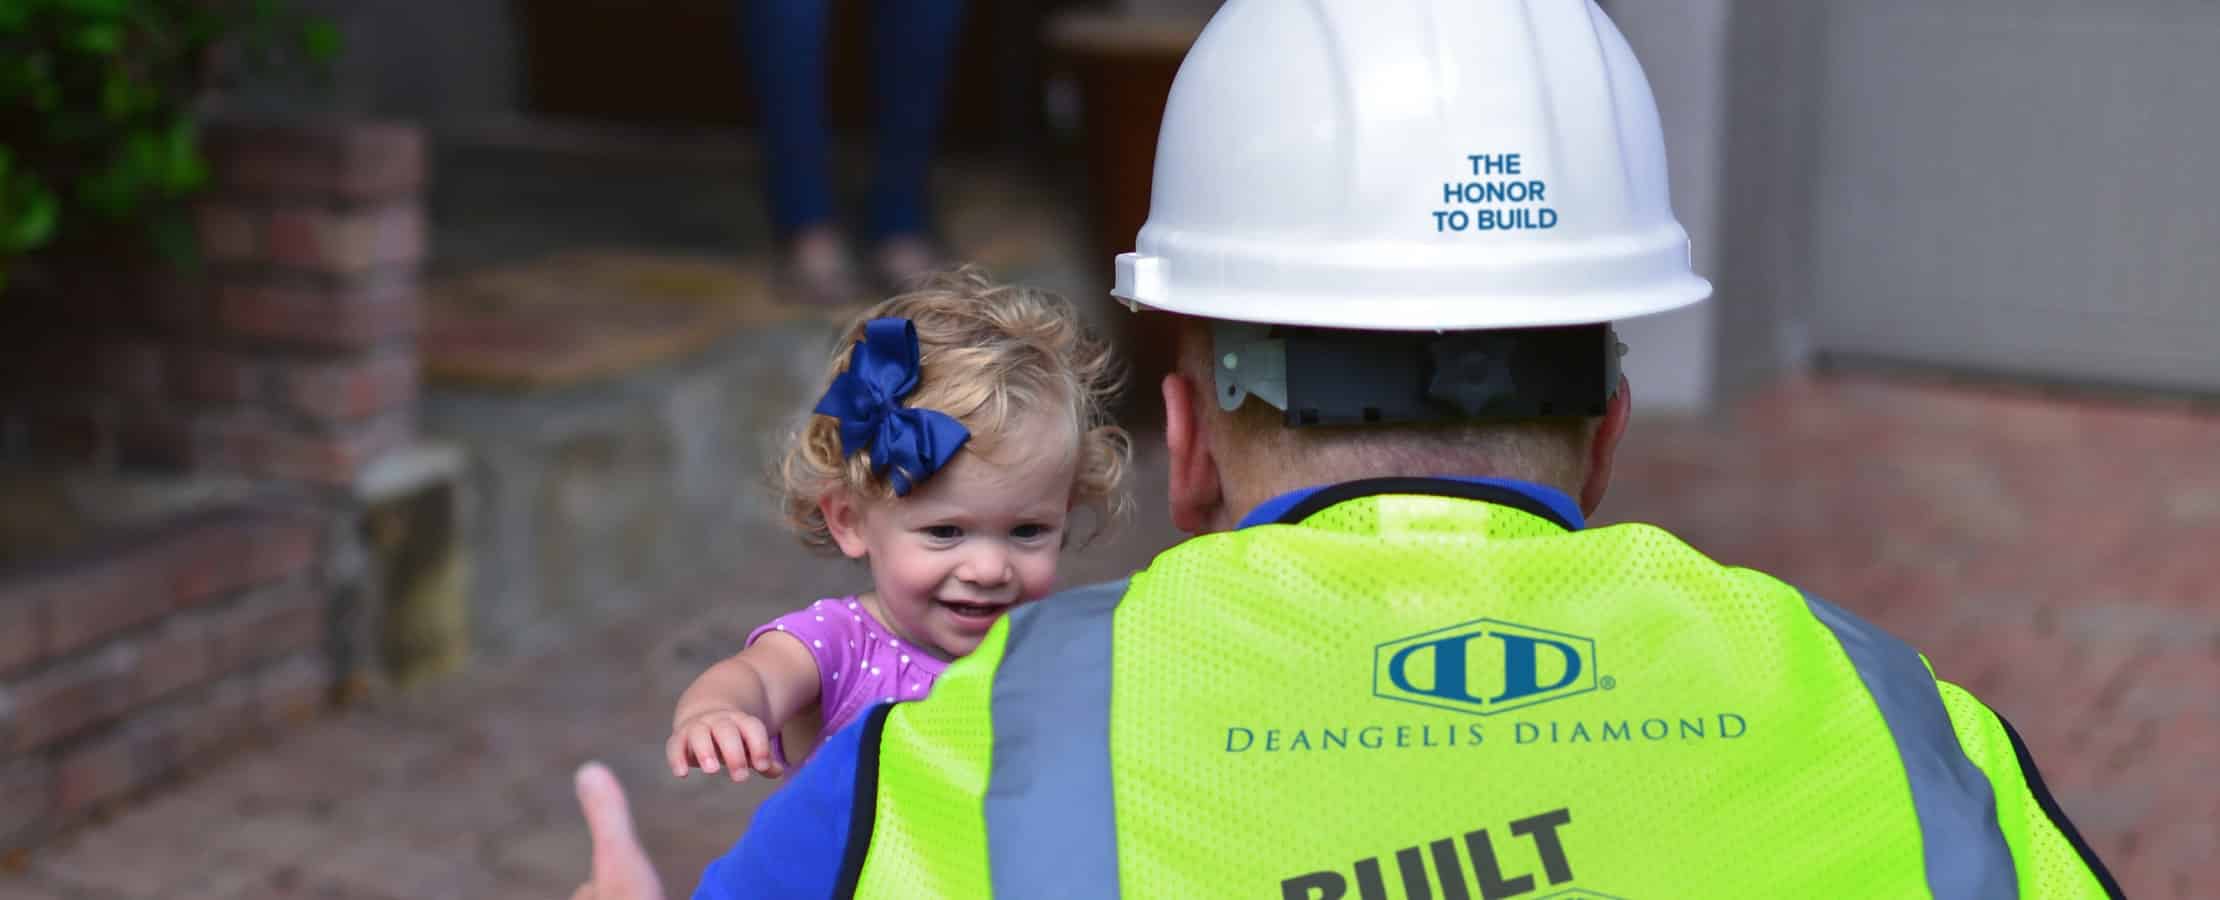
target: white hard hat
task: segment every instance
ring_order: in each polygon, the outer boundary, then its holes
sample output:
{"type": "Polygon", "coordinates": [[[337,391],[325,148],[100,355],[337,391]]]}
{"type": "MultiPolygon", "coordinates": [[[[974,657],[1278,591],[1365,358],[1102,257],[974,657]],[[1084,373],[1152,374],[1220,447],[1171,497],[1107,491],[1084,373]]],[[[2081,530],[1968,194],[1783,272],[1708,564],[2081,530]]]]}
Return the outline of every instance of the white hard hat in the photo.
{"type": "Polygon", "coordinates": [[[1141,306],[1220,320],[1372,330],[1481,330],[1601,323],[1678,308],[1704,300],[1712,288],[1692,271],[1688,237],[1670,209],[1664,147],[1655,101],[1629,45],[1600,9],[1586,0],[1228,0],[1189,50],[1172,87],[1159,135],[1150,212],[1134,252],[1118,256],[1114,296],[1141,306]]]}

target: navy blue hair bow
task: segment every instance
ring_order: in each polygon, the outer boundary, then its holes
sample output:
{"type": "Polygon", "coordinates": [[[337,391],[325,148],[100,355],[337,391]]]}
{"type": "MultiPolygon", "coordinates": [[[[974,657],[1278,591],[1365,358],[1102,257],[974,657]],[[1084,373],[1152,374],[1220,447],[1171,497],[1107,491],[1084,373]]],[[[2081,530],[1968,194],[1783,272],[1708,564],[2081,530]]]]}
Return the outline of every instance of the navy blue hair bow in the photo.
{"type": "Polygon", "coordinates": [[[938,411],[901,406],[900,400],[915,390],[919,379],[920,351],[914,323],[904,318],[878,318],[866,323],[863,337],[854,345],[847,370],[836,377],[813,411],[838,419],[843,452],[852,455],[869,449],[872,471],[890,479],[897,497],[907,495],[915,486],[946,465],[971,434],[954,418],[938,411]]]}

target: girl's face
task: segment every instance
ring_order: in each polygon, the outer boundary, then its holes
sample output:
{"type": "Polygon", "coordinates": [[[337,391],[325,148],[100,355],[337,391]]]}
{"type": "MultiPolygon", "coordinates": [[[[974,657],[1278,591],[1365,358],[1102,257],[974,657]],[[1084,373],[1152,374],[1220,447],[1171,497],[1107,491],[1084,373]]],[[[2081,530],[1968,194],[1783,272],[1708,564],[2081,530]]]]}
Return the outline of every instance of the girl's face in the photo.
{"type": "Polygon", "coordinates": [[[1077,434],[1044,417],[1028,417],[997,443],[990,459],[967,449],[905,497],[861,504],[844,493],[824,498],[824,514],[836,543],[848,557],[866,559],[876,584],[877,614],[903,638],[949,660],[972,652],[995,622],[1016,605],[1046,595],[1053,587],[1077,470],[1077,434]]]}

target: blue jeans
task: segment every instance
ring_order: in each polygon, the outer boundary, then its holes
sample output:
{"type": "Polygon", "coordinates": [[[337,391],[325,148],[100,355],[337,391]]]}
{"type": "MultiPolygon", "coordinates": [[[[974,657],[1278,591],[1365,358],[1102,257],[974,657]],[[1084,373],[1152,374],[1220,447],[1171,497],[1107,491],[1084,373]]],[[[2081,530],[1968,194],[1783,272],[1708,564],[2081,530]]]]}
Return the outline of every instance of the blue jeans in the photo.
{"type": "MultiPolygon", "coordinates": [[[[829,0],[742,0],[743,43],[759,103],[773,225],[780,238],[833,219],[835,199],[828,170],[829,152],[825,103],[825,49],[829,0]]],[[[877,105],[876,162],[865,237],[872,241],[927,232],[929,225],[928,176],[962,12],[963,0],[877,0],[874,28],[874,84],[877,105]]]]}

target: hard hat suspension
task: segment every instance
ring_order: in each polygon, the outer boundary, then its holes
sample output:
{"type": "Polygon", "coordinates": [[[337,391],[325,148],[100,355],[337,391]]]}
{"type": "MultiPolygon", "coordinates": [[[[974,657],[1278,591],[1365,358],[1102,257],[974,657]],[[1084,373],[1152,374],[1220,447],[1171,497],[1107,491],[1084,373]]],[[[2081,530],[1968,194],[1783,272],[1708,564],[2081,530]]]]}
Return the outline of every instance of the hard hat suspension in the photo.
{"type": "Polygon", "coordinates": [[[1283,412],[1288,426],[1461,422],[1533,418],[1601,416],[1617,390],[1624,347],[1607,324],[1452,332],[1384,332],[1263,325],[1220,321],[1213,323],[1216,388],[1221,409],[1235,410],[1251,393],[1283,412]]]}

